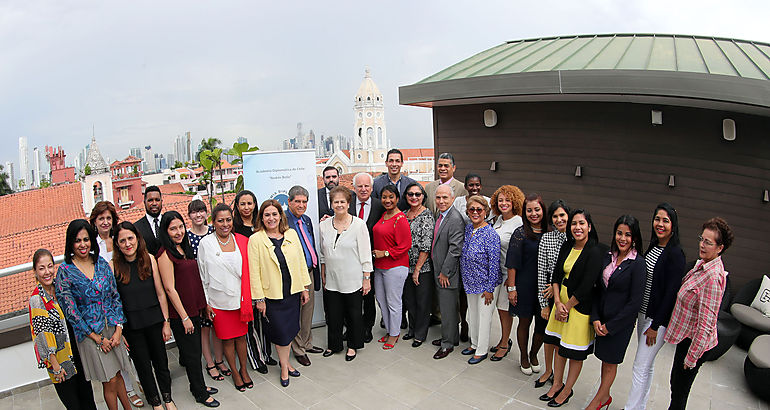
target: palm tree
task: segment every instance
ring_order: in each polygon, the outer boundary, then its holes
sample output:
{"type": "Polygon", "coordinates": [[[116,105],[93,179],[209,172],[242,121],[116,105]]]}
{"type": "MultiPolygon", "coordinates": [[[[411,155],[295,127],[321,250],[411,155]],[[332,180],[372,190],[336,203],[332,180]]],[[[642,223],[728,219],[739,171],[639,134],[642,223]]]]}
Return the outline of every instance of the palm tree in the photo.
{"type": "Polygon", "coordinates": [[[210,137],[201,141],[200,148],[196,154],[196,160],[200,163],[200,155],[201,151],[208,150],[213,152],[217,148],[222,144],[221,140],[215,137],[210,137]]]}

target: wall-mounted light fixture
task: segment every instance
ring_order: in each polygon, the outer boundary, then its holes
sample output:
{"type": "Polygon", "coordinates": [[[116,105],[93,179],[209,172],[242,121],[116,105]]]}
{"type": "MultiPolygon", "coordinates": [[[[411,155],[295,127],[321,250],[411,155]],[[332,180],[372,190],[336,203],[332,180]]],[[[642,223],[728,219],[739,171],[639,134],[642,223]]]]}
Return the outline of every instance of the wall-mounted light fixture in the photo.
{"type": "Polygon", "coordinates": [[[672,175],[669,175],[668,182],[668,187],[675,187],[675,177],[672,173],[672,175]]]}
{"type": "Polygon", "coordinates": [[[493,127],[497,125],[497,115],[495,111],[491,109],[488,109],[483,112],[484,125],[489,128],[493,127]]]}
{"type": "Polygon", "coordinates": [[[497,171],[498,163],[497,161],[492,161],[490,167],[490,171],[495,172],[497,171]]]}
{"type": "Polygon", "coordinates": [[[577,177],[582,177],[582,166],[578,165],[575,170],[574,176],[577,177]]]}
{"type": "Polygon", "coordinates": [[[770,193],[766,188],[763,193],[763,202],[767,203],[770,202],[770,193]]]}
{"type": "Polygon", "coordinates": [[[651,113],[651,121],[653,125],[661,125],[663,124],[663,120],[662,111],[658,110],[652,110],[651,113]]]}
{"type": "Polygon", "coordinates": [[[729,141],[734,141],[736,138],[736,125],[734,119],[725,118],[727,119],[723,119],[723,136],[724,140],[729,141]]]}

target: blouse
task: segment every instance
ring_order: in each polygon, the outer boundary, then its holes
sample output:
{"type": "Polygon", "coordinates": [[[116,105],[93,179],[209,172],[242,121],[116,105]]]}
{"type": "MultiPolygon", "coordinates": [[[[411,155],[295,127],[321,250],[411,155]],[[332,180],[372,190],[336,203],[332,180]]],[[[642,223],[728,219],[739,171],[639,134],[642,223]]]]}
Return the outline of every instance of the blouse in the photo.
{"type": "Polygon", "coordinates": [[[326,285],[327,290],[348,294],[356,291],[362,288],[363,272],[373,272],[371,245],[367,226],[362,219],[353,217],[350,226],[338,236],[338,232],[334,226],[333,217],[321,222],[319,226],[321,236],[320,247],[320,263],[325,265],[326,285]]]}
{"type": "Polygon", "coordinates": [[[543,294],[544,289],[551,285],[553,272],[557,261],[562,244],[566,241],[566,233],[556,230],[542,234],[538,248],[538,298],[541,309],[549,306],[549,300],[543,294]]]}
{"type": "Polygon", "coordinates": [[[151,276],[143,280],[139,278],[138,265],[138,260],[128,262],[130,279],[128,285],[117,281],[117,288],[122,300],[124,313],[126,317],[128,328],[133,330],[142,329],[158,323],[163,322],[163,315],[158,298],[153,277],[151,276]]]}
{"type": "Polygon", "coordinates": [[[38,284],[33,291],[29,301],[29,307],[30,327],[35,351],[39,368],[47,368],[49,377],[53,383],[58,383],[52,369],[49,357],[53,354],[61,367],[66,373],[65,379],[69,379],[77,373],[72,357],[72,351],[68,332],[63,312],[57,301],[38,284]]]}
{"type": "Polygon", "coordinates": [[[411,229],[404,212],[399,212],[394,216],[385,220],[385,213],[373,227],[373,234],[374,250],[389,251],[389,256],[378,258],[374,260],[374,268],[385,270],[400,266],[405,267],[409,267],[409,260],[408,251],[412,246],[411,229]]]}
{"type": "Polygon", "coordinates": [[[103,258],[107,261],[110,262],[112,259],[112,253],[114,252],[107,251],[107,247],[106,242],[105,240],[100,237],[102,236],[97,235],[96,240],[97,238],[97,242],[99,249],[99,256],[103,258]]]}
{"type": "MultiPolygon", "coordinates": [[[[158,260],[165,253],[173,264],[174,286],[177,292],[186,314],[190,317],[196,317],[200,315],[200,311],[206,307],[206,300],[201,281],[197,262],[193,259],[178,259],[165,249],[161,247],[158,252],[157,256],[158,260]]],[[[169,303],[169,318],[181,319],[181,317],[172,303],[169,303]]]]}
{"type": "Polygon", "coordinates": [[[691,368],[695,366],[697,362],[705,352],[717,345],[717,322],[719,309],[726,286],[726,273],[720,256],[711,261],[705,263],[702,259],[697,261],[693,269],[686,274],[677,295],[676,302],[672,316],[666,331],[665,341],[672,344],[677,344],[688,337],[692,342],[683,363],[691,368]]]}
{"type": "Polygon", "coordinates": [[[663,252],[665,248],[660,246],[655,246],[650,248],[645,256],[646,270],[646,276],[645,285],[641,308],[639,313],[646,314],[649,302],[652,292],[652,285],[655,265],[663,252]]]}
{"type": "Polygon", "coordinates": [[[610,262],[602,271],[602,279],[605,286],[608,286],[610,278],[615,271],[618,266],[624,261],[628,259],[635,260],[637,256],[637,252],[635,249],[631,249],[628,253],[623,260],[618,260],[618,254],[612,252],[610,262]]]}
{"type": "Polygon", "coordinates": [[[460,270],[465,292],[469,294],[479,294],[485,292],[492,293],[502,280],[500,268],[500,239],[492,226],[488,224],[474,230],[472,223],[465,226],[464,242],[460,259],[460,270]]]}
{"type": "Polygon", "coordinates": [[[507,277],[507,270],[505,264],[508,248],[512,234],[519,227],[523,225],[523,221],[520,215],[514,215],[513,217],[507,220],[503,220],[502,216],[497,218],[493,226],[499,237],[501,242],[500,263],[501,272],[503,277],[507,277]]]}
{"type": "Polygon", "coordinates": [[[431,267],[430,254],[435,224],[435,220],[430,210],[426,208],[412,220],[408,220],[411,232],[412,245],[408,252],[409,256],[409,265],[410,273],[413,273],[421,252],[428,252],[428,257],[422,266],[419,273],[431,272],[431,267]]]}
{"type": "Polygon", "coordinates": [[[203,289],[207,303],[213,308],[221,310],[236,310],[240,308],[241,288],[241,279],[243,267],[241,252],[235,240],[234,236],[230,236],[230,240],[235,244],[235,250],[230,252],[221,251],[217,235],[207,235],[200,240],[199,251],[197,261],[203,289]]]}
{"type": "Polygon", "coordinates": [[[56,294],[66,318],[72,326],[78,342],[82,341],[92,332],[99,334],[103,331],[106,325],[114,326],[125,323],[125,319],[121,300],[117,290],[115,278],[107,261],[100,257],[94,267],[94,279],[89,279],[72,263],[60,263],[57,273],[56,288],[56,294]]]}
{"type": "Polygon", "coordinates": [[[188,237],[196,259],[197,259],[199,245],[202,238],[214,232],[213,226],[207,224],[207,232],[203,235],[196,235],[193,231],[188,229],[187,234],[188,232],[188,237]]]}

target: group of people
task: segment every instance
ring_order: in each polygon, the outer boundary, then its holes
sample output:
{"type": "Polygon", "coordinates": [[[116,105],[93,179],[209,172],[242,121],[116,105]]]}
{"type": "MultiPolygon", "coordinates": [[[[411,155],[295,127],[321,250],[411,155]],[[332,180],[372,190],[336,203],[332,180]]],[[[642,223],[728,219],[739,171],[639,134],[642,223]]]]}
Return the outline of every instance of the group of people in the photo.
{"type": "Polygon", "coordinates": [[[592,353],[602,362],[600,387],[587,408],[609,407],[611,387],[635,329],[638,345],[633,367],[633,381],[625,409],[645,408],[650,390],[655,357],[665,342],[677,345],[671,372],[671,408],[684,408],[705,352],[717,345],[716,320],[728,276],[720,257],[732,244],[733,233],[723,218],[711,218],[702,225],[697,260],[688,271],[679,241],[678,213],[669,203],[655,207],[649,244],[645,249],[638,220],[629,214],[618,217],[604,245],[588,211],[557,199],[548,206],[538,194],[526,195],[514,185],[502,185],[489,197],[483,196],[481,176],[468,173],[463,183],[454,178],[454,156],[443,152],[436,163],[439,179],[424,186],[401,173],[403,154],[395,148],[386,154],[388,172],[375,178],[364,172],[353,177],[353,191],[339,185],[338,169],[327,167],[323,172],[324,187],[317,191],[320,225],[316,232],[306,212],[310,192],[299,185],[289,189],[287,211],[275,199],[259,203],[252,192],[237,193],[232,208],[220,203],[211,212],[211,227],[207,223],[207,205],[198,199],[189,203],[190,228],[176,210],[163,213],[160,189],[148,186],[144,200],[146,215],[135,222],[120,221],[112,203],[98,203],[89,221],[75,219],[67,229],[64,260],[55,275],[53,257],[45,249],[34,253],[33,264],[38,284],[30,300],[31,325],[40,367],[46,367],[66,408],[94,408],[89,380],[101,380],[108,408],[130,407],[122,374],[134,365],[148,401],[154,408],[174,409],[165,343],[173,334],[195,401],[214,408],[217,389],[204,385],[202,357],[209,376],[216,381],[230,375],[239,392],[253,387],[247,366],[266,374],[268,365],[280,364],[280,383],[284,387],[301,373],[290,364],[290,353],[303,366],[311,365],[308,352],[328,357],[345,351],[345,361],[355,360],[358,350],[374,340],[375,306],[379,304],[384,332],[377,340],[385,350],[393,349],[401,338],[417,348],[427,341],[429,326],[440,323],[441,336],[433,341],[436,361],[449,356],[462,340],[469,364],[502,360],[513,348],[513,316],[518,318],[516,333],[520,372],[539,375],[533,387],[551,386],[540,398],[550,407],[560,407],[570,400],[584,360],[592,353]],[[322,291],[328,343],[325,349],[313,345],[311,329],[315,291],[322,291]],[[491,325],[496,310],[502,332],[498,343],[490,347],[491,325]],[[544,364],[538,357],[544,344],[544,364]],[[279,362],[271,357],[274,344],[279,362]]]}

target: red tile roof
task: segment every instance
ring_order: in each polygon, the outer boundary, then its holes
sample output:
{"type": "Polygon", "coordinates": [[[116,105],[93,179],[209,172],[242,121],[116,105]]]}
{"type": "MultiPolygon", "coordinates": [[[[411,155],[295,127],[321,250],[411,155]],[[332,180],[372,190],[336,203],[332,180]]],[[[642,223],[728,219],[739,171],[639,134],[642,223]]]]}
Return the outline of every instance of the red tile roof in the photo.
{"type": "Polygon", "coordinates": [[[177,183],[166,184],[158,185],[159,190],[160,189],[161,193],[164,197],[168,194],[182,193],[185,191],[183,186],[182,185],[182,184],[177,182],[177,183]]]}
{"type": "Polygon", "coordinates": [[[46,188],[29,190],[0,197],[0,206],[5,216],[0,219],[0,237],[31,230],[41,227],[53,225],[79,218],[84,218],[85,214],[82,207],[81,183],[64,184],[46,188]]]}
{"type": "Polygon", "coordinates": [[[430,158],[434,157],[434,149],[430,148],[418,148],[412,149],[406,148],[408,149],[399,149],[402,153],[405,160],[412,158],[421,158],[430,157],[430,158]]]}

